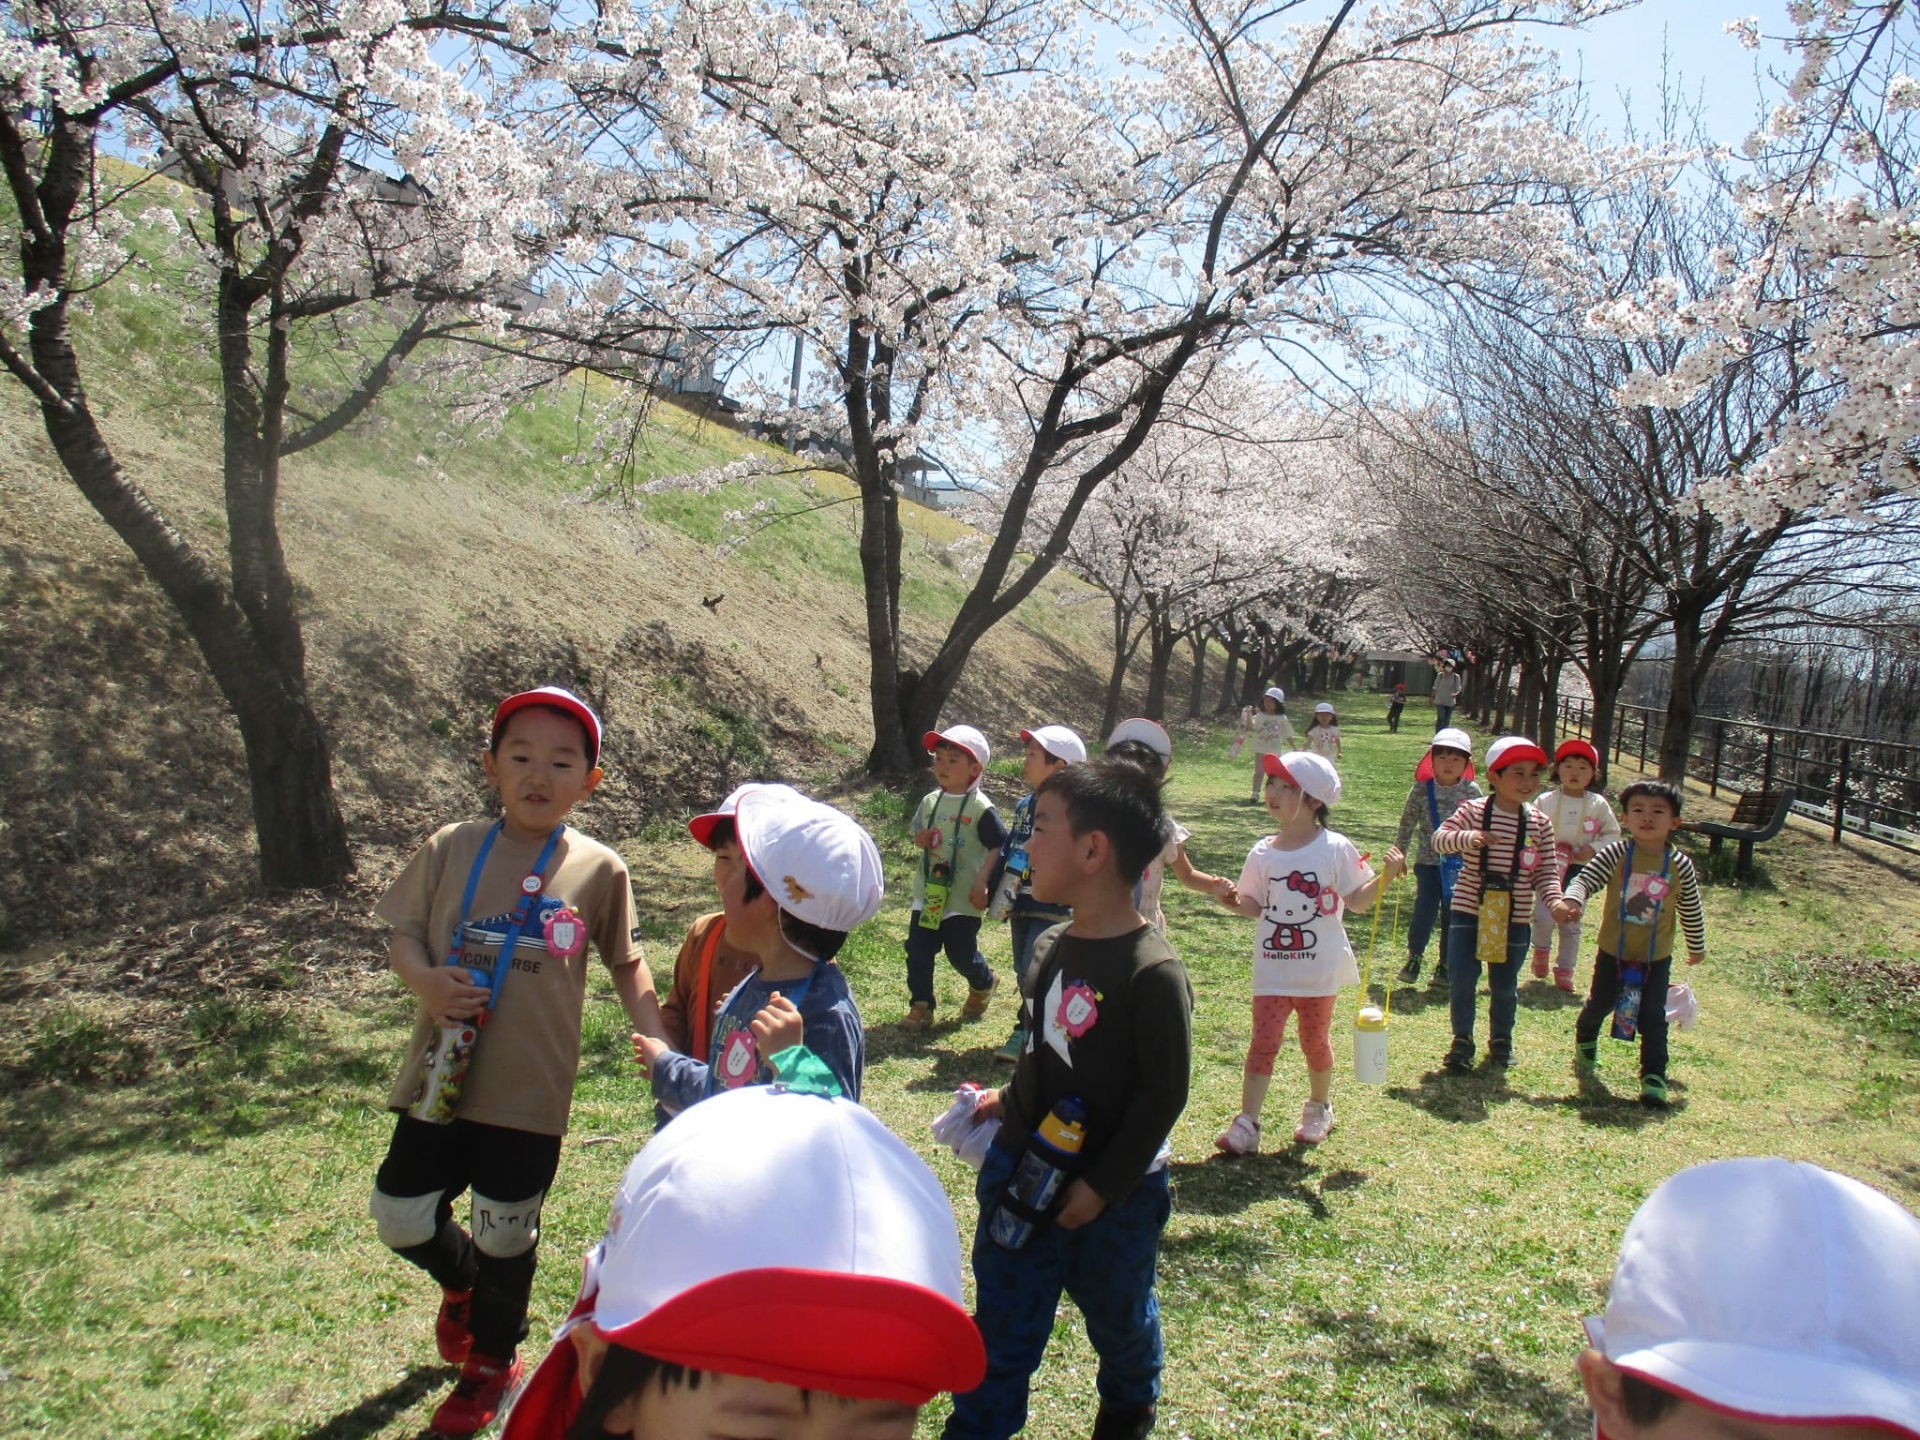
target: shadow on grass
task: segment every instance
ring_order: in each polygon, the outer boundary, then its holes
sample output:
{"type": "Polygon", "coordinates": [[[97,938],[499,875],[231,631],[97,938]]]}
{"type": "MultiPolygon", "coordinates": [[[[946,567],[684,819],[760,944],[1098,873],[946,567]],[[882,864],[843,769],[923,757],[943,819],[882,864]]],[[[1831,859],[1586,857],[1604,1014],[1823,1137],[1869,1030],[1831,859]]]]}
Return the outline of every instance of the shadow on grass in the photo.
{"type": "Polygon", "coordinates": [[[459,1373],[456,1367],[444,1365],[419,1365],[409,1370],[401,1380],[298,1436],[296,1440],[363,1440],[380,1432],[398,1415],[413,1406],[430,1393],[450,1383],[459,1373]]]}
{"type": "MultiPolygon", "coordinates": [[[[1462,1419],[1464,1432],[1477,1436],[1575,1437],[1590,1429],[1589,1414],[1577,1398],[1506,1364],[1493,1353],[1475,1354],[1458,1379],[1421,1382],[1413,1392],[1423,1400],[1462,1419]]],[[[1453,1341],[1445,1343],[1421,1328],[1368,1313],[1321,1308],[1306,1312],[1307,1325],[1330,1338],[1337,1348],[1336,1367],[1356,1371],[1383,1366],[1417,1365],[1430,1368],[1445,1364],[1453,1341]]]]}
{"type": "Polygon", "coordinates": [[[151,1149],[198,1152],[215,1149],[228,1141],[287,1127],[307,1126],[340,1110],[347,1098],[381,1099],[395,1059],[389,1050],[344,1043],[308,1027],[292,1024],[283,1029],[208,1034],[201,1047],[139,1078],[113,1085],[52,1082],[21,1085],[6,1093],[0,1111],[0,1159],[8,1170],[23,1171],[59,1164],[78,1155],[100,1156],[151,1149]]]}
{"type": "Polygon", "coordinates": [[[1366,1172],[1348,1169],[1324,1172],[1306,1159],[1312,1148],[1297,1144],[1284,1151],[1247,1156],[1215,1155],[1199,1162],[1176,1162],[1169,1167],[1176,1212],[1212,1216],[1233,1215],[1266,1200],[1283,1199],[1302,1205],[1316,1220],[1331,1218],[1324,1196],[1361,1187],[1371,1178],[1366,1172]]]}
{"type": "Polygon", "coordinates": [[[1555,1012],[1578,1008],[1584,1004],[1585,997],[1577,992],[1562,991],[1550,982],[1531,981],[1518,988],[1518,1002],[1521,1007],[1538,1011],[1555,1012]]]}
{"type": "Polygon", "coordinates": [[[1509,1103],[1518,1097],[1508,1085],[1506,1069],[1485,1064],[1470,1074],[1456,1075],[1440,1070],[1426,1072],[1415,1086],[1387,1086],[1384,1092],[1388,1098],[1423,1111],[1449,1123],[1478,1124],[1488,1120],[1493,1105],[1509,1103]]]}
{"type": "MultiPolygon", "coordinates": [[[[1449,1002],[1445,989],[1420,983],[1401,985],[1396,982],[1392,988],[1390,1014],[1412,1016],[1422,1014],[1435,1007],[1443,1007],[1449,1002]]],[[[1377,984],[1373,988],[1379,991],[1382,987],[1377,984]]]]}
{"type": "Polygon", "coordinates": [[[910,1092],[949,1094],[966,1081],[996,1087],[1011,1077],[1012,1067],[995,1059],[995,1052],[1007,1033],[999,1028],[970,1027],[964,1035],[951,1035],[947,1038],[975,1040],[980,1042],[965,1050],[943,1048],[939,1031],[949,1028],[943,1025],[931,1034],[916,1034],[888,1026],[867,1031],[868,1064],[877,1059],[902,1058],[931,1061],[931,1071],[906,1082],[903,1088],[910,1092]]]}
{"type": "Polygon", "coordinates": [[[1684,1112],[1688,1103],[1677,1095],[1685,1087],[1679,1082],[1670,1082],[1673,1095],[1666,1107],[1651,1107],[1640,1104],[1637,1081],[1627,1093],[1615,1094],[1601,1080],[1582,1082],[1573,1095],[1529,1097],[1526,1103],[1537,1109],[1570,1112],[1583,1124],[1600,1129],[1639,1130],[1653,1124],[1663,1123],[1673,1115],[1684,1112]]]}

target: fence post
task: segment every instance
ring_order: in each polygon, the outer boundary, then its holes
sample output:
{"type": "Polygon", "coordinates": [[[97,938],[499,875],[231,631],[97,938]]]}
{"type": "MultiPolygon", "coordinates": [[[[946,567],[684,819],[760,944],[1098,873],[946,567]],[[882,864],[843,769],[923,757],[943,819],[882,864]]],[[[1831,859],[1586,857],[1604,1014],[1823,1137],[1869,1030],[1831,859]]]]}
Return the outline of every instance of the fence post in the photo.
{"type": "Polygon", "coordinates": [[[1639,768],[1644,773],[1646,769],[1647,752],[1650,732],[1651,714],[1650,708],[1643,708],[1641,713],[1642,721],[1639,755],[1639,768]]]}
{"type": "Polygon", "coordinates": [[[1774,769],[1775,749],[1775,733],[1770,727],[1767,732],[1763,760],[1763,765],[1760,789],[1764,792],[1771,790],[1774,769]]]}
{"type": "Polygon", "coordinates": [[[1713,730],[1714,746],[1710,778],[1710,795],[1716,796],[1721,770],[1721,756],[1724,740],[1724,724],[1716,719],[1713,730]]]}
{"type": "Polygon", "coordinates": [[[1849,741],[1842,740],[1834,796],[1834,817],[1831,843],[1839,844],[1844,830],[1845,810],[1849,781],[1851,746],[1849,741]]]}
{"type": "Polygon", "coordinates": [[[1620,760],[1624,741],[1624,723],[1626,708],[1616,703],[1613,727],[1613,758],[1616,763],[1620,760]]]}

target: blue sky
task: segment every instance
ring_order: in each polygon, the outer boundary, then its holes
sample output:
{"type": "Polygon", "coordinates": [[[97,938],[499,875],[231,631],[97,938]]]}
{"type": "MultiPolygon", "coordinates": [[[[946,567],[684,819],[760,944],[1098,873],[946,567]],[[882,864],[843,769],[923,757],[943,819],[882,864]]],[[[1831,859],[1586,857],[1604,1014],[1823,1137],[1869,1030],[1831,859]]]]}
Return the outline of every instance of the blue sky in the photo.
{"type": "Polygon", "coordinates": [[[1566,73],[1583,77],[1591,93],[1595,117],[1610,130],[1618,130],[1625,112],[1621,97],[1630,95],[1635,115],[1650,116],[1659,94],[1663,51],[1682,82],[1683,94],[1702,101],[1711,137],[1736,146],[1752,128],[1756,110],[1755,65],[1780,69],[1783,53],[1777,44],[1764,43],[1758,52],[1746,51],[1720,28],[1729,20],[1757,15],[1766,36],[1791,34],[1783,0],[1645,0],[1639,7],[1594,23],[1582,32],[1544,32],[1543,42],[1561,53],[1566,73]]]}

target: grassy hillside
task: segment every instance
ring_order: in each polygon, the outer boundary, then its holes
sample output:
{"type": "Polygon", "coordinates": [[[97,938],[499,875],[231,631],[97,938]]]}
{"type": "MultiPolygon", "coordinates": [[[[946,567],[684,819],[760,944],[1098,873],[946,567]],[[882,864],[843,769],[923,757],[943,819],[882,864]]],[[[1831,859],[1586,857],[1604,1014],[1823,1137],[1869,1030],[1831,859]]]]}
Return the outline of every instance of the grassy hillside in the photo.
{"type": "MultiPolygon", "coordinates": [[[[588,472],[563,458],[586,449],[577,388],[519,407],[496,435],[459,430],[434,390],[409,382],[365,425],[290,460],[283,492],[283,533],[306,627],[313,687],[337,752],[336,779],[359,857],[376,874],[439,819],[483,803],[474,755],[491,702],[515,687],[560,679],[597,700],[609,724],[608,779],[581,822],[607,838],[633,837],[753,776],[778,772],[828,784],[853,771],[869,744],[866,656],[852,505],[830,505],[770,527],[721,556],[726,514],[770,495],[789,511],[849,497],[852,487],[828,474],[654,497],[635,508],[583,501],[588,472]]],[[[252,841],[237,732],[169,607],[59,469],[20,387],[0,380],[0,714],[0,780],[10,800],[0,824],[0,869],[14,879],[0,907],[0,950],[187,915],[250,889],[252,841]]],[[[215,376],[202,339],[182,326],[176,297],[111,291],[77,329],[92,399],[127,470],[195,544],[224,559],[215,376]]],[[[1008,730],[1039,717],[1086,722],[1097,704],[1104,610],[1084,587],[1057,576],[981,647],[954,702],[954,716],[1008,730]]],[[[934,644],[969,581],[953,546],[966,533],[952,518],[908,504],[904,614],[910,649],[934,644]]],[[[638,479],[697,471],[768,448],[662,403],[637,454],[638,479]]],[[[302,369],[314,387],[340,383],[314,355],[302,369]]]]}

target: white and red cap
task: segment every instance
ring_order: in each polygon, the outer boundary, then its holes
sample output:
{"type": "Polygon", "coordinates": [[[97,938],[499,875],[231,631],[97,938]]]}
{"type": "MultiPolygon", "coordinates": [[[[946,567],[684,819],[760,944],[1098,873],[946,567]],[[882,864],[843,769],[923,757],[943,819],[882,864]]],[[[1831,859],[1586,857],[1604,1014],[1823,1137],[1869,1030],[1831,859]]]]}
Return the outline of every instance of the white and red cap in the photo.
{"type": "Polygon", "coordinates": [[[776,783],[749,782],[736,788],[723,799],[715,810],[694,816],[689,820],[687,828],[693,839],[703,846],[710,846],[710,837],[718,822],[723,819],[731,819],[735,816],[740,798],[751,790],[764,789],[784,795],[797,797],[799,793],[789,786],[776,783]]]}
{"type": "Polygon", "coordinates": [[[1019,732],[1021,740],[1037,742],[1049,756],[1074,764],[1085,762],[1087,755],[1085,743],[1078,734],[1066,726],[1050,724],[1019,732]]]}
{"type": "Polygon", "coordinates": [[[1887,1427],[1897,1433],[1920,1437],[1920,1218],[1865,1184],[1806,1163],[1774,1158],[1738,1158],[1697,1165],[1670,1178],[1647,1198],[1626,1228],[1604,1316],[1585,1322],[1591,1343],[1621,1369],[1711,1410],[1778,1422],[1887,1427]]]}
{"type": "Polygon", "coordinates": [[[1308,751],[1292,751],[1281,755],[1267,754],[1260,757],[1264,773],[1290,783],[1311,798],[1326,806],[1339,802],[1342,791],[1341,781],[1333,764],[1323,756],[1308,751]]]}
{"type": "Polygon", "coordinates": [[[944,740],[968,752],[984,768],[989,762],[991,753],[988,740],[982,732],[973,726],[961,724],[950,726],[944,730],[929,730],[923,737],[924,748],[930,753],[935,749],[937,742],[944,740]]]}
{"type": "Polygon", "coordinates": [[[1264,692],[1263,698],[1271,698],[1278,704],[1284,705],[1286,698],[1286,694],[1283,688],[1276,686],[1267,688],[1264,692]]]}
{"type": "Polygon", "coordinates": [[[1454,727],[1444,727],[1433,734],[1429,750],[1422,758],[1416,768],[1415,783],[1423,783],[1434,778],[1432,759],[1432,750],[1436,748],[1456,751],[1468,757],[1462,779],[1474,779],[1474,768],[1471,761],[1472,745],[1471,737],[1464,730],[1454,727]]]}
{"type": "Polygon", "coordinates": [[[1172,743],[1166,730],[1155,721],[1142,717],[1135,717],[1121,721],[1109,736],[1105,748],[1109,750],[1126,741],[1136,741],[1144,744],[1165,760],[1170,760],[1172,756],[1172,743]]]}
{"type": "Polygon", "coordinates": [[[1489,774],[1497,773],[1508,765],[1528,761],[1544,766],[1550,763],[1548,756],[1534,741],[1522,736],[1506,736],[1494,741],[1487,750],[1486,763],[1489,774]]]}
{"type": "Polygon", "coordinates": [[[735,824],[742,857],[781,910],[823,930],[849,932],[878,914],[884,895],[884,872],[877,846],[865,829],[841,811],[783,787],[751,787],[736,800],[735,824]]]}
{"type": "Polygon", "coordinates": [[[499,703],[494,714],[490,734],[490,744],[496,744],[507,721],[515,712],[532,707],[546,707],[560,711],[578,720],[586,730],[589,743],[588,763],[596,765],[602,742],[602,726],[599,717],[580,697],[569,690],[555,686],[544,686],[509,696],[499,703]]]}
{"type": "Polygon", "coordinates": [[[971,1390],[985,1374],[984,1346],[962,1300],[962,1259],[956,1222],[943,1187],[921,1159],[869,1112],[851,1101],[752,1085],[716,1095],[685,1111],[633,1158],[616,1192],[605,1237],[588,1256],[579,1299],[506,1419],[502,1440],[526,1440],[560,1433],[579,1400],[575,1347],[563,1337],[576,1325],[589,1324],[606,1341],[686,1368],[751,1377],[847,1397],[924,1404],[939,1392],[971,1390]]]}
{"type": "Polygon", "coordinates": [[[1582,758],[1597,769],[1600,763],[1598,752],[1592,744],[1584,739],[1575,737],[1563,740],[1556,749],[1553,758],[1555,765],[1567,758],[1582,758]]]}

